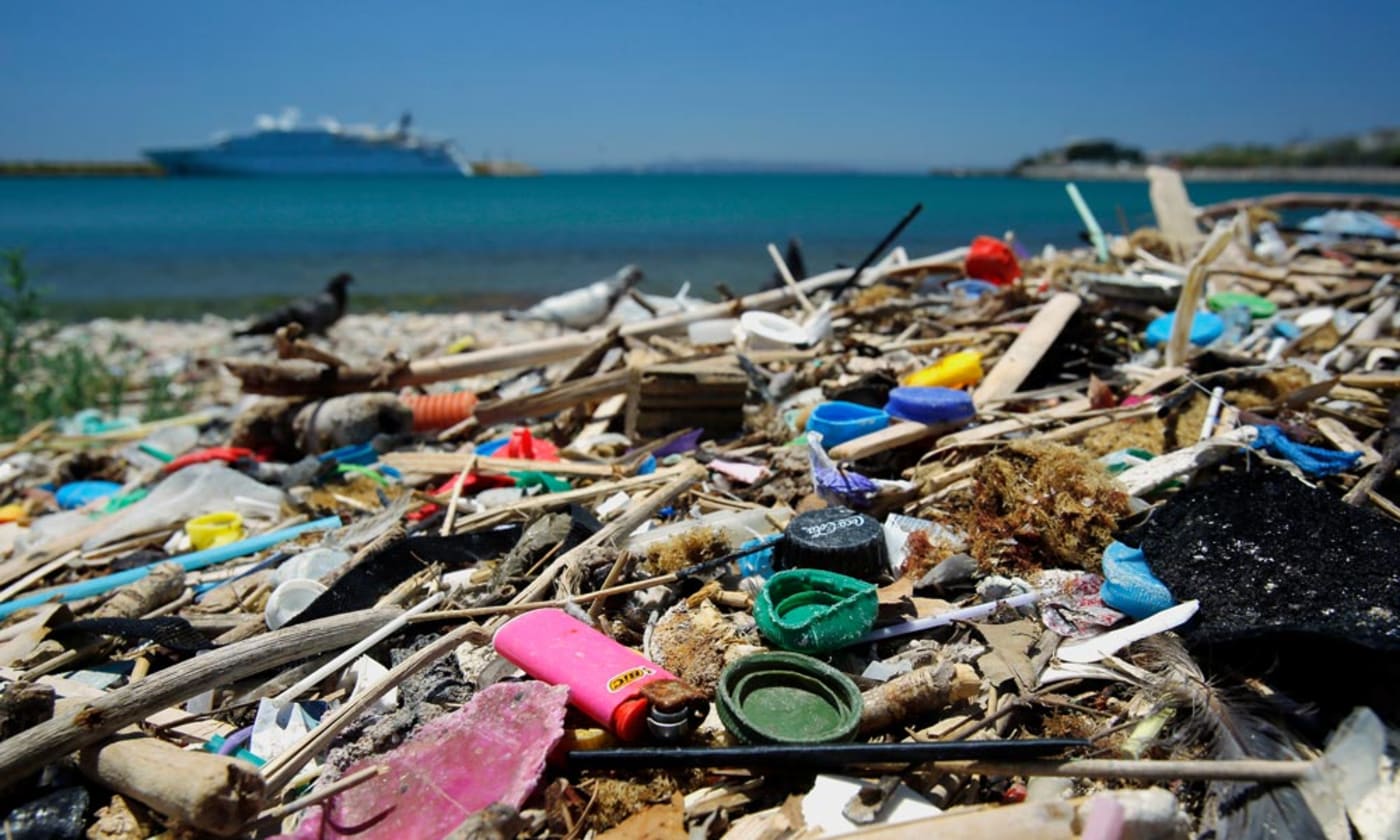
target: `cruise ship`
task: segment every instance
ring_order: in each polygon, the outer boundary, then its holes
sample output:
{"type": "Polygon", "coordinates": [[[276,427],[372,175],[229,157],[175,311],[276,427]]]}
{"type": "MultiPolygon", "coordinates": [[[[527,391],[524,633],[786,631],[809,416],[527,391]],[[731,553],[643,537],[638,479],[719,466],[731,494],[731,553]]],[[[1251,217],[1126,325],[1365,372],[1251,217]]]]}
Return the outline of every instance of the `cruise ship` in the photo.
{"type": "Polygon", "coordinates": [[[462,159],[450,141],[427,139],[410,131],[411,116],[406,114],[386,129],[373,126],[343,126],[328,117],[313,126],[301,125],[297,109],[288,109],[280,117],[259,116],[256,132],[223,138],[207,146],[145,150],[144,155],[169,175],[283,176],[467,176],[471,171],[468,162],[462,159]]]}

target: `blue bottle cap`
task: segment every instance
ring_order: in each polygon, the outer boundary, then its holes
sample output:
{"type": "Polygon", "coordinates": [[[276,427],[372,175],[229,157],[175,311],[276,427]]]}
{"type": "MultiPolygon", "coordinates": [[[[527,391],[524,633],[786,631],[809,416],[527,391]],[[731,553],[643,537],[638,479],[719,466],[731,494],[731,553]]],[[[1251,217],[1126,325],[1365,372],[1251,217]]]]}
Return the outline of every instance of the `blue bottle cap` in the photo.
{"type": "Polygon", "coordinates": [[[970,420],[977,413],[972,398],[966,391],[936,386],[908,386],[891,389],[885,409],[890,416],[926,424],[952,423],[970,420]]]}
{"type": "MultiPolygon", "coordinates": [[[[1198,346],[1206,346],[1220,337],[1225,327],[1223,320],[1212,312],[1196,312],[1193,318],[1190,333],[1190,342],[1198,346]]],[[[1145,335],[1149,345],[1154,346],[1166,343],[1169,339],[1174,321],[1174,313],[1168,313],[1152,321],[1147,328],[1145,335]]]]}
{"type": "Polygon", "coordinates": [[[848,441],[885,428],[890,420],[885,411],[860,404],[842,401],[831,401],[820,404],[813,409],[806,424],[806,430],[821,433],[823,446],[828,449],[848,441]]]}

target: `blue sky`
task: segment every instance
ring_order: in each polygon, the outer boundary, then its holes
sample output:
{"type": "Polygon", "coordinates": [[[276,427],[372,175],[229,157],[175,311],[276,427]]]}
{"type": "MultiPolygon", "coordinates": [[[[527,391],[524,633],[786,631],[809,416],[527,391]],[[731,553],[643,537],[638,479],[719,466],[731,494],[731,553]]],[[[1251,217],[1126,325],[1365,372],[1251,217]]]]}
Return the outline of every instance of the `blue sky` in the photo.
{"type": "Polygon", "coordinates": [[[706,158],[832,163],[917,170],[934,165],[996,165],[1076,137],[1108,135],[1152,149],[1188,148],[1218,141],[1280,141],[1400,124],[1399,2],[1258,0],[1165,3],[1014,0],[960,4],[937,2],[577,2],[195,2],[0,0],[4,26],[0,31],[0,158],[133,159],[141,147],[206,141],[214,131],[249,129],[255,115],[296,104],[306,116],[333,115],[346,122],[388,122],[407,107],[423,130],[455,138],[467,155],[511,155],[548,168],[570,168],[706,158]]]}

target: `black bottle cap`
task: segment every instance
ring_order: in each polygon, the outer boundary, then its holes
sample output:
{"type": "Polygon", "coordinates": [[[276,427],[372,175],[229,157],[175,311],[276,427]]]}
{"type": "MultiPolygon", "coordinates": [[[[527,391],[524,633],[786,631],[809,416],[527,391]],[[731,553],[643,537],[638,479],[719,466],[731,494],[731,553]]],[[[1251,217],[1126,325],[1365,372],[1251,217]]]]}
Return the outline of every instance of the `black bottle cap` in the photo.
{"type": "Polygon", "coordinates": [[[775,565],[780,569],[809,568],[822,569],[847,575],[873,583],[890,573],[883,528],[875,519],[844,507],[833,507],[803,513],[793,518],[788,525],[775,565]]]}

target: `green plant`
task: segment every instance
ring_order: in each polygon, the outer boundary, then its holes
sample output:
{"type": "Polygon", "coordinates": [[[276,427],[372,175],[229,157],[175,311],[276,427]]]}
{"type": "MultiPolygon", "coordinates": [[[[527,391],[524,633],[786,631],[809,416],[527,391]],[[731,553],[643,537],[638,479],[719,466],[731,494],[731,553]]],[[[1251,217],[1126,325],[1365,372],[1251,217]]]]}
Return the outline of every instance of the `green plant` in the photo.
{"type": "MultiPolygon", "coordinates": [[[[0,438],[11,438],[42,420],[70,415],[85,408],[96,408],[113,415],[121,409],[128,386],[128,372],[106,360],[120,358],[122,348],[114,344],[101,353],[77,342],[56,342],[54,330],[45,320],[42,296],[29,277],[20,252],[7,252],[2,255],[4,276],[0,286],[0,384],[4,402],[0,402],[0,438]]],[[[146,394],[145,411],[148,420],[180,413],[185,400],[175,393],[169,377],[152,377],[146,394]]]]}

